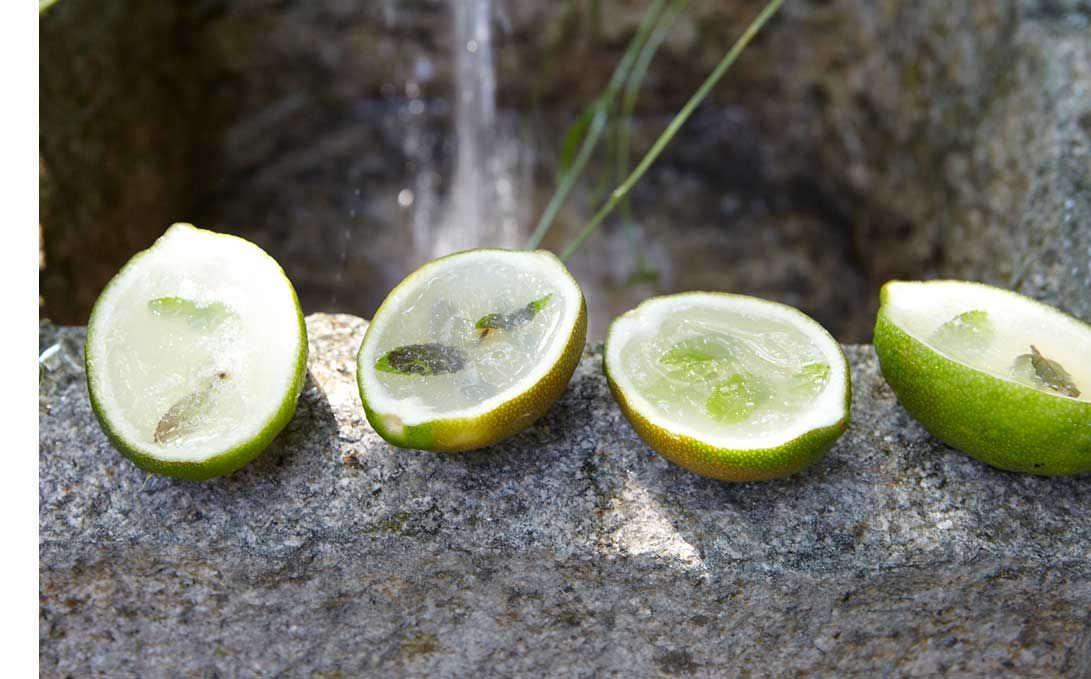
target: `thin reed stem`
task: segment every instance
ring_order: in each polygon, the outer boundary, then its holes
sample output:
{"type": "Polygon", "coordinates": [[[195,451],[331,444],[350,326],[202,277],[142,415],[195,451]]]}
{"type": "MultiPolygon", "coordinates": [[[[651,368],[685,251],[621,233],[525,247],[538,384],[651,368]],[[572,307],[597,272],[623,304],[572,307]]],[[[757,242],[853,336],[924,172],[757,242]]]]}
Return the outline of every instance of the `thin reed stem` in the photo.
{"type": "Polygon", "coordinates": [[[663,132],[630,175],[610,195],[607,201],[592,218],[587,225],[560,256],[562,261],[567,261],[637,183],[666,147],[695,110],[703,101],[754,37],[772,17],[785,0],[771,0],[755,19],[663,132]]]}
{"type": "Polygon", "coordinates": [[[645,14],[637,31],[615,69],[605,92],[597,98],[592,105],[595,112],[579,150],[571,165],[563,175],[551,199],[547,205],[526,245],[526,249],[535,249],[539,246],[590,158],[601,136],[614,101],[628,76],[640,50],[654,27],[666,0],[654,0],[645,14]]]}

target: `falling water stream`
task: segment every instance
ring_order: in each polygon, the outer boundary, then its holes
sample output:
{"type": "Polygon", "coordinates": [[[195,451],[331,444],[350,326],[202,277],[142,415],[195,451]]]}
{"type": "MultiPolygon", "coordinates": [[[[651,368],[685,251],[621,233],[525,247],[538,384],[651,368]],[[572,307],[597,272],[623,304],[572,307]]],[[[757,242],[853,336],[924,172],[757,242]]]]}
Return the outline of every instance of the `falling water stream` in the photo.
{"type": "MultiPolygon", "coordinates": [[[[473,247],[518,247],[525,236],[516,194],[518,165],[526,152],[518,143],[509,124],[499,119],[496,108],[496,79],[492,38],[492,0],[451,0],[453,35],[454,90],[451,94],[454,120],[454,171],[439,209],[435,209],[435,171],[427,161],[417,170],[413,193],[408,195],[415,202],[413,220],[414,249],[421,260],[473,247]]],[[[404,204],[408,194],[399,195],[399,202],[404,204]]]]}

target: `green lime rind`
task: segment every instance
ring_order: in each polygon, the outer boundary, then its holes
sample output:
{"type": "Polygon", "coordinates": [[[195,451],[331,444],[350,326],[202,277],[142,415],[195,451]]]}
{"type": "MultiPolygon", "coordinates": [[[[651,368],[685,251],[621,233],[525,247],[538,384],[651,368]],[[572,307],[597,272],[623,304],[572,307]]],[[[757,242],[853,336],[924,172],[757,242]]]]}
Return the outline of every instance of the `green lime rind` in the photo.
{"type": "MultiPolygon", "coordinates": [[[[164,460],[156,456],[155,452],[125,439],[118,434],[97,394],[97,369],[90,350],[96,334],[96,313],[113,286],[127,269],[134,266],[151,248],[135,254],[107,285],[97,299],[90,316],[84,346],[86,379],[93,413],[111,445],[137,466],[149,472],[186,480],[207,480],[235,472],[260,455],[292,419],[305,382],[308,348],[307,332],[298,296],[283,270],[277,265],[292,293],[301,341],[297,357],[297,365],[290,388],[277,409],[253,438],[244,443],[201,461],[164,460]]],[[[235,236],[198,229],[223,238],[239,238],[235,236]]]]}
{"type": "MultiPolygon", "coordinates": [[[[632,401],[617,384],[605,357],[609,356],[612,333],[608,331],[604,352],[603,366],[608,385],[623,414],[640,437],[656,452],[676,465],[703,476],[726,482],[749,482],[779,479],[800,472],[821,460],[848,428],[850,420],[852,392],[850,368],[839,344],[837,349],[841,352],[845,390],[842,411],[845,415],[831,425],[810,430],[778,446],[766,448],[737,449],[714,446],[705,441],[669,430],[652,422],[635,408],[632,401]]],[[[821,326],[798,310],[790,307],[794,313],[804,316],[827,336],[831,342],[837,343],[821,326]]],[[[680,293],[689,295],[702,294],[730,297],[744,297],[729,293],[709,292],[705,293],[680,293]]],[[[767,300],[760,300],[766,304],[784,306],[767,300]]]]}
{"type": "MultiPolygon", "coordinates": [[[[384,440],[398,447],[445,453],[458,453],[488,447],[525,430],[538,420],[563,393],[579,363],[586,340],[587,320],[586,301],[580,292],[580,311],[559,359],[536,383],[489,412],[470,418],[443,418],[415,425],[402,426],[392,414],[376,412],[370,405],[362,371],[369,368],[360,363],[370,334],[376,326],[375,320],[384,314],[385,300],[376,312],[366,331],[357,353],[357,384],[365,415],[370,425],[384,440]]],[[[432,261],[429,265],[469,252],[483,252],[487,248],[450,254],[432,261]]],[[[387,299],[392,298],[400,287],[408,284],[415,274],[411,274],[387,295],[387,299]]],[[[566,275],[575,283],[565,268],[566,275]]]]}
{"type": "Polygon", "coordinates": [[[874,342],[883,375],[905,409],[936,438],[982,462],[1004,470],[1051,476],[1070,475],[1091,472],[1091,403],[1056,395],[967,366],[945,356],[897,326],[887,315],[888,287],[884,286],[880,295],[880,307],[874,332],[874,342]]]}

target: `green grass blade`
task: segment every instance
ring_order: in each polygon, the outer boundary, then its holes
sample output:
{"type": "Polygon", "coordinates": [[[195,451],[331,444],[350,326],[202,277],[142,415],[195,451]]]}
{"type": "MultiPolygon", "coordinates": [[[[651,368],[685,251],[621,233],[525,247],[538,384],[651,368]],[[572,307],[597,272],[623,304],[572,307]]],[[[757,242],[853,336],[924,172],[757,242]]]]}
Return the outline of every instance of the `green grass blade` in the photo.
{"type": "MultiPolygon", "coordinates": [[[[617,157],[617,181],[621,181],[629,171],[629,157],[633,115],[640,90],[654,56],[670,32],[676,20],[688,3],[688,0],[675,0],[663,14],[657,26],[642,48],[635,62],[629,77],[626,82],[621,102],[621,121],[619,127],[620,140],[617,157]]],[[[622,207],[625,208],[628,201],[626,200],[622,207]]]]}
{"type": "Polygon", "coordinates": [[[566,173],[570,170],[586,136],[596,113],[600,108],[600,98],[596,98],[592,103],[567,130],[557,162],[558,167],[556,180],[559,184],[566,173]]]}
{"type": "Polygon", "coordinates": [[[604,130],[609,111],[626,79],[641,48],[647,39],[665,5],[666,0],[654,0],[645,14],[637,31],[612,74],[606,91],[598,97],[591,107],[594,113],[579,150],[572,162],[571,167],[564,174],[526,245],[526,249],[536,249],[541,243],[560,209],[590,158],[604,130]]]}
{"type": "MultiPolygon", "coordinates": [[[[616,163],[616,181],[621,182],[630,169],[630,158],[633,117],[635,107],[642,85],[654,56],[672,29],[678,17],[688,4],[688,0],[674,0],[663,13],[654,31],[645,43],[638,56],[625,86],[621,101],[621,110],[617,144],[616,163]]],[[[625,229],[638,278],[646,274],[650,268],[640,250],[632,214],[630,196],[626,195],[620,204],[621,216],[625,229]]]]}
{"type": "Polygon", "coordinates": [[[563,252],[559,258],[566,262],[582,244],[598,227],[646,172],[696,109],[703,101],[754,37],[783,4],[784,0],[771,0],[738,40],[667,127],[626,180],[613,191],[607,201],[593,217],[584,229],[563,252]]]}

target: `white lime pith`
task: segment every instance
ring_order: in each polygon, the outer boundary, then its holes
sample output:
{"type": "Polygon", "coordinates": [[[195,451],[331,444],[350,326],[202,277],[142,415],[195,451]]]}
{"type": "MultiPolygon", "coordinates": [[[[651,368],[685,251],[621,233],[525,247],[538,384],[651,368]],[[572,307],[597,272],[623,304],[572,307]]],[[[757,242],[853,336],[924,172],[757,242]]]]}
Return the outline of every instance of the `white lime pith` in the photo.
{"type": "Polygon", "coordinates": [[[586,308],[580,288],[561,262],[549,252],[484,249],[456,253],[430,262],[408,276],[386,298],[371,320],[357,355],[357,380],[365,413],[373,428],[390,443],[403,447],[445,452],[458,452],[488,446],[530,426],[562,394],[582,354],[586,331],[586,308]]]}
{"type": "Polygon", "coordinates": [[[727,481],[750,481],[777,478],[799,471],[819,459],[848,426],[850,392],[849,367],[840,346],[820,325],[795,308],[755,298],[724,293],[695,292],[651,298],[614,321],[607,335],[604,366],[609,385],[624,414],[648,445],[674,463],[703,475],[727,481]]]}
{"type": "Polygon", "coordinates": [[[176,223],[148,249],[134,256],[105,287],[92,310],[85,347],[87,378],[93,411],[113,445],[140,467],[154,472],[189,479],[211,478],[237,470],[262,452],[292,417],[304,379],[307,351],[306,333],[296,293],[277,263],[257,246],[240,238],[176,223]]]}
{"type": "Polygon", "coordinates": [[[1091,326],[1058,310],[1011,291],[965,281],[891,282],[882,287],[874,339],[883,374],[902,404],[933,436],[981,461],[1001,469],[1045,475],[1079,474],[1091,471],[1091,367],[1091,326]]]}

